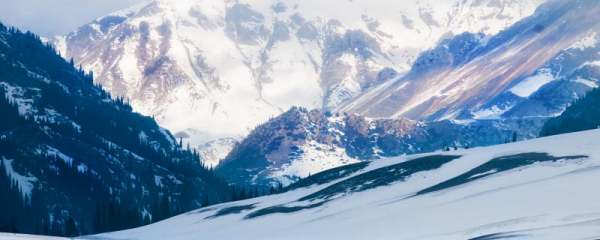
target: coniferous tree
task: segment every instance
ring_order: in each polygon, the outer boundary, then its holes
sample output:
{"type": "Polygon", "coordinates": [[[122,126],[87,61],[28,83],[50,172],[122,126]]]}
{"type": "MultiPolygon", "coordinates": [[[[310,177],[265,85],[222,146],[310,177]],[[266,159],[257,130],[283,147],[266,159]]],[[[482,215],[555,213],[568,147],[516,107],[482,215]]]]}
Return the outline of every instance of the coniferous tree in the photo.
{"type": "Polygon", "coordinates": [[[64,232],[65,236],[70,237],[74,237],[79,235],[79,232],[76,225],[75,220],[71,217],[69,217],[65,224],[65,228],[64,232]]]}
{"type": "Polygon", "coordinates": [[[600,103],[600,89],[596,88],[587,93],[585,96],[576,100],[559,116],[548,120],[544,125],[540,134],[542,136],[547,136],[559,134],[600,128],[600,103]]]}
{"type": "Polygon", "coordinates": [[[75,61],[62,59],[50,45],[41,43],[40,38],[29,32],[24,34],[14,28],[7,28],[0,23],[0,39],[9,44],[0,44],[0,80],[23,90],[36,89],[31,104],[31,109],[19,109],[15,100],[0,87],[0,186],[0,230],[56,235],[92,233],[132,227],[170,217],[174,214],[210,204],[231,199],[228,187],[209,170],[199,165],[199,156],[196,151],[183,149],[182,145],[165,137],[154,120],[132,112],[128,101],[121,97],[115,98],[93,82],[93,74],[76,67],[75,61]],[[5,166],[8,162],[18,174],[38,177],[31,192],[23,192],[23,188],[8,175],[5,166]],[[165,178],[165,186],[154,186],[155,176],[171,171],[176,178],[185,184],[178,185],[165,178]],[[42,114],[22,114],[19,110],[32,110],[42,113],[46,110],[54,110],[67,120],[53,119],[42,114]],[[123,172],[127,179],[131,176],[141,179],[134,188],[131,183],[120,189],[123,172]],[[45,146],[56,148],[73,159],[64,160],[57,153],[49,154],[45,146]],[[115,179],[120,180],[117,184],[99,176],[108,173],[115,169],[115,179]],[[153,141],[141,142],[135,133],[146,132],[153,141]],[[113,160],[124,167],[117,170],[115,166],[106,167],[113,160]],[[162,191],[164,196],[154,201],[153,195],[162,191]],[[94,198],[102,205],[88,200],[94,198]],[[71,216],[65,216],[63,211],[68,211],[71,216]]]}

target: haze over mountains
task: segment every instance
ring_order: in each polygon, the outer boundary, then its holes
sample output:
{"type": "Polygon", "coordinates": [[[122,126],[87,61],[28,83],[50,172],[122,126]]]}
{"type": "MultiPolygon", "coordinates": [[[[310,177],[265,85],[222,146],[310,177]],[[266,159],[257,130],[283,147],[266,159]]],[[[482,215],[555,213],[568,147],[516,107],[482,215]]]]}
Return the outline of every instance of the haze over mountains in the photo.
{"type": "Polygon", "coordinates": [[[323,124],[325,117],[311,113],[295,118],[284,115],[261,126],[232,151],[217,170],[232,181],[259,183],[275,179],[285,182],[298,177],[306,177],[309,173],[355,161],[403,154],[433,151],[455,146],[464,147],[482,146],[503,143],[514,133],[517,139],[536,137],[542,129],[544,119],[561,114],[569,104],[598,86],[600,75],[600,48],[597,35],[600,30],[600,7],[596,1],[549,1],[537,9],[535,13],[493,36],[473,33],[464,33],[442,41],[438,46],[419,55],[411,70],[406,75],[392,78],[369,90],[336,111],[355,113],[374,118],[360,121],[360,117],[343,117],[325,121],[338,122],[323,124]],[[419,123],[411,123],[398,117],[425,120],[419,123]]]}
{"type": "Polygon", "coordinates": [[[442,119],[469,119],[514,118],[549,116],[560,114],[568,104],[590,89],[597,87],[598,71],[598,33],[600,29],[597,4],[593,1],[550,1],[538,9],[535,14],[492,37],[466,33],[444,41],[437,47],[421,55],[409,73],[402,77],[390,80],[379,87],[371,90],[340,109],[375,117],[395,117],[402,116],[417,119],[437,120],[442,119]]]}
{"type": "MultiPolygon", "coordinates": [[[[155,116],[161,124],[195,146],[221,138],[233,138],[240,140],[256,126],[294,106],[323,109],[333,109],[346,104],[363,93],[408,72],[420,53],[435,46],[438,41],[465,32],[480,32],[491,35],[531,14],[542,0],[513,1],[482,0],[472,1],[342,1],[203,1],[175,0],[170,1],[156,1],[100,18],[64,37],[57,39],[55,43],[66,57],[71,57],[96,74],[96,81],[113,94],[127,98],[135,110],[147,115],[155,116]]],[[[223,157],[226,153],[215,154],[223,157]]]]}
{"type": "MultiPolygon", "coordinates": [[[[501,134],[493,140],[480,141],[470,140],[468,144],[448,138],[443,146],[463,145],[476,146],[503,143],[512,130],[522,132],[521,137],[532,138],[541,127],[542,119],[560,114],[568,104],[596,86],[597,74],[597,10],[592,2],[553,1],[534,11],[543,1],[449,1],[443,3],[424,1],[389,3],[366,1],[331,1],[319,6],[314,2],[249,1],[245,2],[175,0],[171,1],[155,1],[103,17],[54,42],[66,56],[71,57],[96,73],[96,81],[112,93],[127,98],[136,111],[153,116],[163,125],[199,151],[205,164],[216,167],[223,158],[230,165],[243,140],[252,129],[294,106],[301,106],[322,111],[357,113],[365,117],[433,121],[456,120],[470,124],[475,120],[486,120],[473,126],[488,126],[490,131],[504,121],[501,134]],[[580,10],[576,4],[589,4],[585,10],[580,10]],[[342,7],[348,11],[334,11],[334,6],[342,7]]],[[[341,153],[349,150],[344,147],[332,155],[345,161],[320,159],[316,165],[323,167],[297,170],[305,174],[292,174],[290,178],[303,177],[308,173],[367,157],[341,153]]],[[[281,169],[281,161],[294,165],[294,157],[283,154],[280,160],[268,160],[267,169],[281,169]]],[[[311,147],[297,141],[291,146],[272,146],[287,153],[311,147]]],[[[471,127],[445,123],[446,132],[463,132],[471,127]]],[[[443,143],[418,148],[435,150],[443,143]]],[[[316,156],[330,155],[323,149],[316,156]]],[[[225,176],[241,176],[228,171],[225,176]]],[[[244,162],[252,161],[248,157],[242,156],[244,162]]],[[[247,172],[241,166],[236,172],[247,172]]]]}

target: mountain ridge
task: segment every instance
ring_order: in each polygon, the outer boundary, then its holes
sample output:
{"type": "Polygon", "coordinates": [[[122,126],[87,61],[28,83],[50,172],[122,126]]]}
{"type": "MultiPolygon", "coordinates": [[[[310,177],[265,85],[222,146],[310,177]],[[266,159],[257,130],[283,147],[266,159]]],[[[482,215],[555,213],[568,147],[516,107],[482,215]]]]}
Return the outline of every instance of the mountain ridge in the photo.
{"type": "Polygon", "coordinates": [[[0,224],[1,230],[71,236],[133,227],[163,219],[181,211],[231,199],[229,185],[200,165],[197,153],[181,148],[169,131],[160,127],[153,119],[134,112],[122,98],[113,99],[111,95],[93,82],[93,76],[60,57],[50,45],[43,44],[39,37],[29,32],[24,33],[0,24],[0,110],[3,119],[0,128],[0,162],[2,174],[0,192],[2,198],[0,224]]]}
{"type": "Polygon", "coordinates": [[[422,53],[407,74],[393,76],[347,105],[336,110],[350,114],[332,114],[340,117],[336,120],[325,112],[293,109],[260,126],[238,145],[217,169],[232,182],[248,184],[265,182],[274,186],[278,179],[286,185],[292,183],[298,178],[336,166],[377,158],[380,153],[386,157],[466,146],[470,147],[498,144],[511,140],[536,138],[543,128],[543,121],[561,114],[570,104],[598,86],[600,76],[599,57],[600,45],[596,34],[600,29],[597,19],[600,3],[592,1],[557,1],[546,2],[532,15],[492,36],[479,33],[463,33],[443,40],[435,47],[422,53]],[[589,15],[588,21],[579,21],[580,15],[589,15]],[[400,129],[406,133],[395,133],[400,129]],[[406,119],[417,119],[421,121],[411,121],[406,119]]]}
{"type": "Polygon", "coordinates": [[[446,121],[432,122],[416,121],[402,118],[392,119],[372,119],[357,115],[325,112],[296,107],[259,126],[237,145],[232,150],[216,168],[216,172],[233,184],[242,186],[249,185],[256,185],[269,187],[281,185],[286,186],[312,174],[343,165],[408,154],[491,145],[537,137],[546,119],[540,118],[497,120],[483,120],[471,122],[446,121]]]}
{"type": "Polygon", "coordinates": [[[55,41],[65,53],[96,73],[98,82],[114,94],[128,98],[136,111],[155,116],[160,123],[173,131],[189,137],[183,140],[195,146],[221,138],[242,138],[256,126],[294,106],[313,108],[332,108],[391,77],[406,71],[418,53],[434,45],[442,37],[467,31],[493,33],[530,14],[540,1],[451,1],[441,4],[436,1],[415,1],[391,4],[387,1],[287,1],[242,1],[238,2],[181,0],[177,1],[155,1],[141,7],[100,18],[63,38],[55,41]],[[347,11],[330,10],[344,7],[347,11]],[[404,38],[409,34],[413,35],[411,39],[404,38]]]}
{"type": "Polygon", "coordinates": [[[587,69],[596,60],[597,42],[595,35],[600,29],[597,18],[598,5],[593,1],[565,1],[553,0],[541,5],[533,15],[522,20],[510,27],[487,39],[471,34],[463,34],[441,43],[439,46],[422,54],[411,71],[406,75],[389,80],[379,88],[375,88],[337,110],[359,113],[371,117],[393,117],[402,116],[414,119],[432,120],[453,119],[510,118],[534,116],[545,116],[550,117],[561,113],[568,104],[596,86],[597,71],[587,69]],[[580,46],[584,40],[588,41],[585,47],[580,46]],[[582,15],[587,16],[585,21],[580,21],[582,15]],[[577,78],[585,81],[576,82],[577,78]]]}

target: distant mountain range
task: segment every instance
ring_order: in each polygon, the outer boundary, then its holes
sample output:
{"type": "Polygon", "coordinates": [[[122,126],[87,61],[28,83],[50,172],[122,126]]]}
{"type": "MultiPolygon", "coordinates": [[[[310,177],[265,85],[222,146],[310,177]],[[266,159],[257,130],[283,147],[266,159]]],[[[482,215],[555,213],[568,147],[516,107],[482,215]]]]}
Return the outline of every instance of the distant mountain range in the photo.
{"type": "MultiPolygon", "coordinates": [[[[600,0],[448,0],[369,1],[265,0],[214,1],[204,0],[156,0],[102,17],[66,36],[49,40],[0,24],[0,231],[69,236],[108,232],[83,239],[303,239],[307,238],[376,239],[494,239],[515,238],[596,239],[599,235],[597,193],[592,190],[600,168],[599,128],[600,124],[600,0]],[[114,232],[160,221],[143,228],[114,232]]],[[[37,236],[0,234],[0,239],[33,239],[37,236]]]]}
{"type": "Polygon", "coordinates": [[[493,35],[532,13],[543,0],[450,0],[442,2],[434,0],[389,1],[385,0],[367,1],[329,0],[325,2],[318,0],[267,1],[159,0],[108,15],[53,41],[65,57],[71,57],[96,74],[96,81],[113,94],[127,98],[136,111],[156,118],[158,122],[195,147],[211,142],[214,147],[205,157],[211,165],[219,160],[210,158],[227,155],[217,149],[228,150],[232,148],[231,141],[217,140],[223,138],[241,140],[254,128],[294,106],[326,110],[348,105],[354,99],[409,71],[420,53],[435,46],[441,40],[466,32],[480,32],[493,35]]]}
{"type": "MultiPolygon", "coordinates": [[[[216,167],[223,158],[228,164],[217,167],[227,177],[249,175],[243,182],[251,182],[252,178],[271,178],[264,176],[250,176],[259,171],[270,176],[302,158],[284,151],[260,164],[239,164],[234,162],[251,162],[250,158],[242,155],[256,136],[246,136],[250,133],[280,131],[264,127],[277,124],[264,123],[294,105],[326,112],[359,114],[365,118],[386,119],[390,122],[402,122],[409,119],[435,126],[445,124],[446,131],[474,136],[478,129],[466,134],[467,126],[484,126],[489,131],[503,132],[494,138],[468,140],[471,147],[504,142],[507,134],[520,131],[519,137],[533,137],[540,131],[542,119],[558,115],[573,101],[597,86],[599,70],[597,4],[593,1],[492,1],[452,1],[446,2],[414,1],[393,3],[350,1],[329,1],[330,6],[317,6],[311,1],[290,2],[268,1],[228,2],[176,0],[172,1],[155,1],[102,17],[70,34],[53,40],[64,56],[71,57],[96,73],[96,81],[113,94],[127,98],[136,111],[153,116],[187,145],[197,149],[206,165],[216,167]],[[332,9],[349,9],[341,13],[332,9]],[[260,125],[260,131],[250,131],[260,125]],[[410,42],[403,36],[411,36],[410,42]]],[[[320,160],[313,164],[281,175],[291,179],[344,163],[373,158],[378,154],[346,156],[347,144],[334,151],[312,151],[320,160]]],[[[461,143],[466,140],[443,138],[438,143],[417,143],[422,151],[430,151],[461,143]]],[[[419,152],[411,142],[401,146],[386,155],[419,152]]],[[[288,148],[306,149],[306,143],[293,141],[288,148]]],[[[272,154],[263,143],[259,155],[272,154]]],[[[395,142],[406,142],[405,137],[396,136],[395,142]]],[[[338,138],[333,132],[328,139],[338,138]]]]}
{"type": "Polygon", "coordinates": [[[438,120],[443,119],[487,119],[553,116],[560,114],[568,104],[593,88],[597,87],[600,73],[599,39],[600,25],[599,6],[597,1],[575,1],[551,0],[538,8],[534,14],[493,36],[465,33],[443,41],[435,48],[420,55],[410,72],[403,76],[391,79],[342,107],[338,110],[358,113],[372,117],[406,117],[416,119],[438,120]]]}
{"type": "MultiPolygon", "coordinates": [[[[421,54],[408,74],[390,79],[336,110],[343,112],[355,112],[361,115],[343,114],[339,117],[326,117],[319,111],[308,112],[295,109],[260,126],[235,148],[217,169],[233,182],[252,183],[278,182],[291,183],[296,179],[329,168],[361,160],[440,150],[454,146],[482,146],[503,143],[514,133],[518,139],[535,138],[542,130],[544,120],[561,114],[568,105],[599,85],[600,73],[600,46],[597,34],[600,30],[600,4],[596,1],[550,1],[541,6],[536,13],[493,36],[470,33],[464,33],[442,41],[438,46],[421,54]],[[404,118],[421,119],[413,122],[404,118]]],[[[566,131],[573,128],[560,125],[553,131],[566,131]]],[[[580,107],[579,112],[587,111],[580,107]]]]}
{"type": "Polygon", "coordinates": [[[370,119],[354,114],[331,113],[301,108],[293,108],[288,111],[253,130],[243,141],[235,146],[231,152],[215,170],[232,184],[243,185],[251,185],[276,186],[280,183],[286,186],[304,177],[332,168],[357,162],[410,154],[497,144],[517,140],[536,138],[546,119],[547,118],[534,118],[503,120],[484,120],[469,122],[446,121],[432,122],[421,122],[401,118],[395,119],[370,119]]]}

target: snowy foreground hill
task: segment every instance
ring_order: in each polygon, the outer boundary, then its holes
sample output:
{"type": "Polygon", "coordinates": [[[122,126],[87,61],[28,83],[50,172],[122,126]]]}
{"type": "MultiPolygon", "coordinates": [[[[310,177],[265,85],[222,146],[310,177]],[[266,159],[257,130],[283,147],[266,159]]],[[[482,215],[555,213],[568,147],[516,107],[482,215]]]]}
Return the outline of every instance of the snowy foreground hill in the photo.
{"type": "Polygon", "coordinates": [[[286,193],[214,206],[193,211],[146,227],[82,238],[88,239],[458,239],[592,239],[600,237],[600,193],[594,190],[600,171],[600,130],[587,131],[483,148],[407,156],[345,166],[317,174],[297,183],[286,193]]]}

